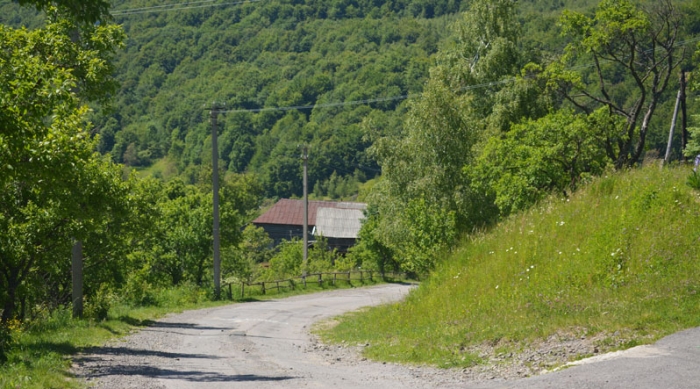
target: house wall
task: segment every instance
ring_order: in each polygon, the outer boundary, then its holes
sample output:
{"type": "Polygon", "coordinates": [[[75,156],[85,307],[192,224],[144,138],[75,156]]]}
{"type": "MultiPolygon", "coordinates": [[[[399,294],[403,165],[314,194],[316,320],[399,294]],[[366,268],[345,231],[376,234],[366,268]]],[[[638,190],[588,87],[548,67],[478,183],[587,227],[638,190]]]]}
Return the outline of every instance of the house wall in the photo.
{"type": "MultiPolygon", "coordinates": [[[[282,240],[290,240],[295,237],[303,240],[303,227],[295,225],[269,224],[256,224],[256,226],[263,228],[268,235],[272,238],[274,242],[274,247],[280,244],[282,240]]],[[[308,226],[308,232],[309,240],[312,240],[313,238],[310,233],[313,227],[314,226],[308,226]]]]}

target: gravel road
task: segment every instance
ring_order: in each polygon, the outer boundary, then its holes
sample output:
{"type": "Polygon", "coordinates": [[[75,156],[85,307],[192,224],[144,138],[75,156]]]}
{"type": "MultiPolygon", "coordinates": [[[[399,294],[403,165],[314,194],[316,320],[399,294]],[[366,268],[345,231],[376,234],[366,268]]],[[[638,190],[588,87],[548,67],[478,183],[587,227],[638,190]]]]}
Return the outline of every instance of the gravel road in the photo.
{"type": "Polygon", "coordinates": [[[385,284],[373,287],[339,290],[269,301],[248,303],[186,312],[165,317],[153,325],[108,346],[92,350],[74,359],[73,372],[97,388],[257,388],[358,388],[369,387],[379,389],[449,387],[456,385],[463,379],[462,375],[437,369],[411,367],[365,361],[358,353],[358,347],[326,346],[319,343],[309,332],[310,325],[320,320],[365,306],[376,305],[400,300],[413,286],[397,284],[385,284]]]}
{"type": "Polygon", "coordinates": [[[695,388],[700,380],[700,327],[664,338],[656,344],[608,354],[601,344],[613,349],[627,340],[623,334],[599,334],[587,337],[585,330],[558,334],[530,345],[518,355],[498,355],[499,345],[486,345],[468,350],[480,355],[487,363],[466,369],[444,369],[373,362],[364,359],[360,352],[365,345],[324,345],[308,332],[311,325],[324,319],[363,307],[397,301],[410,292],[411,285],[386,284],[373,287],[339,290],[269,301],[238,304],[171,315],[142,330],[106,346],[90,350],[74,359],[72,372],[95,388],[137,388],[141,389],[182,388],[370,388],[383,389],[412,388],[625,388],[634,389],[668,387],[695,388]],[[585,355],[597,355],[592,358],[576,362],[575,366],[549,374],[540,373],[585,355]]]}

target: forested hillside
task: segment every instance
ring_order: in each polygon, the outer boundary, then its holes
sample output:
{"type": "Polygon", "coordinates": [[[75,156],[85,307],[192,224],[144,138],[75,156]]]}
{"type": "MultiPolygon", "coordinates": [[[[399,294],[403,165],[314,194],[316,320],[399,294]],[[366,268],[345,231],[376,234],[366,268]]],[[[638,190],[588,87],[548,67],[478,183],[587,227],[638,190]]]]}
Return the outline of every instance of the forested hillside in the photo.
{"type": "MultiPolygon", "coordinates": [[[[217,101],[231,111],[220,119],[220,157],[229,172],[255,172],[269,197],[301,196],[300,144],[310,144],[309,188],[318,196],[341,197],[357,193],[357,183],[377,176],[380,171],[375,159],[366,154],[373,136],[401,133],[407,108],[406,98],[421,93],[431,65],[430,58],[453,32],[453,23],[468,6],[469,1],[451,0],[357,1],[299,1],[269,0],[211,7],[171,7],[171,2],[141,1],[115,1],[112,12],[116,22],[122,24],[128,37],[127,46],[117,57],[116,66],[121,87],[115,99],[113,113],[99,114],[94,120],[101,135],[100,151],[129,166],[148,166],[163,157],[192,182],[196,167],[210,160],[209,117],[204,108],[217,101]],[[371,131],[363,122],[368,118],[377,124],[371,131]],[[277,107],[306,107],[279,111],[277,107]]],[[[556,25],[562,9],[591,11],[598,1],[566,1],[534,0],[518,2],[518,22],[523,25],[521,42],[531,59],[560,55],[566,43],[556,25]]],[[[663,145],[663,135],[651,139],[663,145]]]]}
{"type": "MultiPolygon", "coordinates": [[[[429,68],[429,56],[436,51],[453,15],[463,7],[460,1],[346,2],[309,1],[297,2],[275,0],[193,9],[147,8],[160,2],[117,1],[112,12],[129,37],[126,48],[117,58],[118,79],[122,86],[115,99],[113,113],[95,118],[101,135],[100,151],[112,154],[114,160],[132,166],[147,166],[165,156],[187,175],[211,158],[209,116],[205,108],[218,101],[231,111],[220,118],[220,155],[224,165],[231,172],[255,172],[263,183],[268,197],[301,195],[300,144],[310,144],[310,187],[321,195],[336,196],[319,185],[333,176],[348,177],[353,183],[377,176],[380,168],[364,151],[370,144],[364,139],[360,124],[367,115],[379,115],[387,124],[387,132],[400,129],[403,96],[420,93],[429,68]],[[389,100],[366,104],[352,104],[312,109],[314,105],[381,99],[389,100]],[[305,106],[301,109],[276,111],[274,107],[305,106]]],[[[356,186],[345,191],[356,191],[356,186]]]]}
{"type": "MultiPolygon", "coordinates": [[[[299,1],[271,0],[234,3],[208,1],[192,3],[154,1],[114,1],[111,13],[127,34],[126,47],[115,56],[116,77],[120,84],[110,111],[100,110],[91,118],[100,136],[99,151],[128,166],[144,168],[161,161],[151,172],[160,175],[183,174],[191,183],[196,181],[198,167],[210,161],[209,114],[205,109],[217,102],[230,112],[220,118],[220,157],[228,172],[255,172],[269,197],[284,197],[302,194],[299,144],[310,144],[310,188],[317,196],[342,197],[356,193],[358,183],[379,175],[378,162],[365,152],[375,137],[401,133],[408,101],[421,93],[434,55],[440,46],[454,43],[453,24],[469,6],[469,1],[451,0],[356,1],[299,1]],[[370,131],[366,123],[368,117],[375,124],[370,131]],[[279,107],[304,107],[286,110],[279,107]]],[[[598,1],[528,0],[518,2],[517,23],[522,25],[521,45],[527,48],[529,59],[545,58],[560,54],[566,42],[555,25],[563,9],[591,11],[598,1]]],[[[35,26],[39,23],[30,10],[2,1],[3,23],[35,26]]]]}

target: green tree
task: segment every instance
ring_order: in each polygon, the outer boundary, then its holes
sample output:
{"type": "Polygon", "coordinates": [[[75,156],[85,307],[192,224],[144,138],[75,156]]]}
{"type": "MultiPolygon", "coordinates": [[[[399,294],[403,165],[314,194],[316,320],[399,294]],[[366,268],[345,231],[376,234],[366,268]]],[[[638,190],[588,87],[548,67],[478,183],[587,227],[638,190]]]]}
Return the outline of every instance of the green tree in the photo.
{"type": "Polygon", "coordinates": [[[242,238],[240,244],[236,247],[231,246],[225,253],[222,260],[222,274],[226,277],[233,277],[238,280],[250,282],[259,276],[259,266],[264,263],[268,262],[274,254],[273,241],[262,228],[250,224],[242,231],[242,238]]]}
{"type": "Polygon", "coordinates": [[[2,322],[17,316],[16,302],[44,304],[44,300],[26,301],[36,296],[45,290],[39,278],[45,274],[66,274],[66,263],[55,258],[69,258],[72,238],[81,239],[99,223],[101,217],[115,209],[124,197],[120,171],[93,153],[95,146],[87,131],[85,100],[105,100],[109,92],[114,90],[110,60],[123,38],[123,32],[117,26],[80,24],[62,17],[52,8],[47,8],[48,16],[45,27],[30,31],[0,26],[0,105],[0,264],[0,297],[3,307],[2,322]]]}
{"type": "MultiPolygon", "coordinates": [[[[374,144],[370,150],[381,165],[383,176],[369,200],[376,205],[379,216],[375,236],[398,257],[406,270],[423,273],[436,263],[436,258],[427,258],[450,244],[460,230],[467,230],[491,221],[497,212],[483,192],[472,191],[470,171],[464,167],[474,164],[479,152],[478,147],[493,131],[488,119],[493,112],[498,95],[517,73],[525,58],[518,44],[519,23],[516,18],[514,2],[509,0],[479,0],[472,3],[470,10],[456,26],[455,38],[438,55],[421,97],[411,104],[402,134],[376,137],[380,124],[370,115],[365,121],[366,133],[374,137],[374,144]],[[432,222],[443,219],[443,227],[436,230],[416,230],[417,226],[431,228],[432,222]],[[421,234],[435,234],[430,237],[421,234]]],[[[507,116],[503,111],[514,110],[501,104],[502,116],[507,116]]],[[[509,114],[510,120],[519,119],[509,114]]]]}
{"type": "Polygon", "coordinates": [[[18,0],[19,4],[24,5],[32,5],[41,10],[49,11],[54,7],[62,13],[83,24],[93,24],[106,19],[110,19],[109,11],[111,2],[103,0],[18,0]]]}
{"type": "MultiPolygon", "coordinates": [[[[565,194],[576,189],[581,180],[587,176],[601,174],[608,162],[603,146],[606,134],[600,131],[600,125],[584,115],[577,115],[565,109],[550,114],[537,120],[529,120],[515,126],[502,137],[491,137],[486,144],[475,170],[479,178],[480,189],[493,191],[495,195],[495,202],[503,216],[527,208],[553,191],[565,194]]],[[[598,116],[605,116],[606,112],[598,112],[598,116]]]]}
{"type": "Polygon", "coordinates": [[[610,116],[624,118],[624,125],[605,139],[605,148],[616,167],[631,166],[638,162],[643,152],[651,121],[669,84],[670,77],[683,59],[678,40],[681,27],[681,16],[670,0],[661,0],[646,8],[639,8],[628,0],[601,0],[593,17],[577,12],[565,12],[561,20],[563,34],[571,39],[561,59],[549,65],[550,84],[569,102],[583,113],[590,114],[602,107],[606,108],[610,116]],[[591,64],[593,69],[580,65],[591,64]]]}

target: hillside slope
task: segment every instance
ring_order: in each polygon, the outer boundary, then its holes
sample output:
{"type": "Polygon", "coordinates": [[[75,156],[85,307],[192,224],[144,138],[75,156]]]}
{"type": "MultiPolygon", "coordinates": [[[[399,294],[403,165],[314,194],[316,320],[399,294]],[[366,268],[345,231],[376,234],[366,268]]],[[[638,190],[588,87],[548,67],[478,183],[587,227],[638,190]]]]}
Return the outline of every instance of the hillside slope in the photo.
{"type": "MultiPolygon", "coordinates": [[[[645,343],[681,329],[700,325],[700,195],[686,186],[687,168],[660,169],[655,166],[599,178],[569,199],[552,198],[529,211],[515,216],[488,232],[468,239],[404,302],[348,316],[329,334],[328,338],[371,344],[366,351],[367,356],[386,360],[435,364],[441,366],[468,366],[513,353],[517,356],[533,344],[553,336],[595,337],[597,351],[645,343]]],[[[552,366],[532,366],[536,370],[552,366]]]]}
{"type": "Polygon", "coordinates": [[[302,194],[299,144],[311,144],[310,189],[335,174],[361,181],[374,177],[380,168],[363,153],[369,145],[359,125],[365,116],[374,115],[396,131],[400,128],[403,97],[372,103],[310,109],[316,105],[411,95],[420,92],[429,67],[429,56],[436,51],[440,40],[449,29],[450,18],[461,9],[462,1],[423,1],[335,2],[270,0],[227,6],[131,14],[128,10],[156,2],[118,1],[113,10],[117,22],[122,23],[129,37],[128,45],[118,59],[119,79],[123,87],[116,97],[115,113],[97,118],[103,138],[101,151],[110,152],[117,161],[134,166],[145,166],[168,155],[181,172],[210,160],[209,113],[204,109],[216,101],[230,110],[254,110],[250,112],[227,113],[220,118],[220,154],[224,166],[231,172],[256,171],[264,184],[268,196],[289,196],[302,194]],[[273,107],[308,107],[289,110],[265,110],[273,107]]]}

